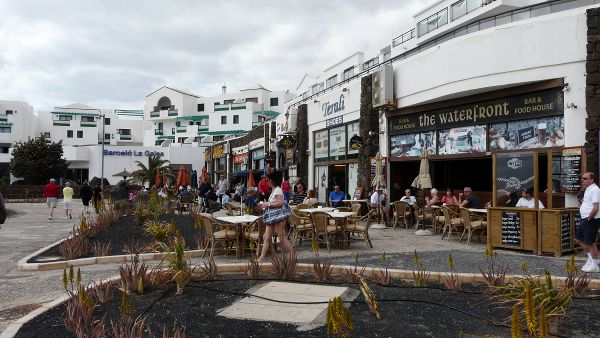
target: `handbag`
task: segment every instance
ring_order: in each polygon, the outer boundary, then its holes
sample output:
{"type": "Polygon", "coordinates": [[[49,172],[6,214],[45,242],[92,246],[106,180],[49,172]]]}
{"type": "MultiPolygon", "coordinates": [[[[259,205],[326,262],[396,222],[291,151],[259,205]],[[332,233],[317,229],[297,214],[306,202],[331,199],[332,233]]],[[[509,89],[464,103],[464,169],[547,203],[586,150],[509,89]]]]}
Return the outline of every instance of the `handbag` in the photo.
{"type": "Polygon", "coordinates": [[[288,219],[291,214],[291,210],[288,205],[284,204],[281,208],[274,208],[268,207],[264,210],[263,219],[264,223],[268,225],[275,224],[288,219]]]}

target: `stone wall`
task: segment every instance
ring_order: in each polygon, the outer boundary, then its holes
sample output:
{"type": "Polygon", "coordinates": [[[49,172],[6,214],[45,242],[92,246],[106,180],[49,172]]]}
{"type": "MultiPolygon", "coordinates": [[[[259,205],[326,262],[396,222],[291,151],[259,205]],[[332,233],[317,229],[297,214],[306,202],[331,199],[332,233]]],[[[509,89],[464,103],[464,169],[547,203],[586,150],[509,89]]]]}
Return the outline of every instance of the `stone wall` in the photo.
{"type": "Polygon", "coordinates": [[[360,136],[364,141],[364,145],[359,154],[358,184],[365,188],[365,192],[370,190],[370,158],[375,156],[379,148],[379,119],[378,112],[372,108],[372,75],[367,75],[361,79],[360,119],[359,124],[360,132],[360,136]],[[369,132],[373,132],[373,135],[369,135],[369,132]]]}
{"type": "Polygon", "coordinates": [[[586,166],[588,170],[597,173],[599,168],[598,145],[598,138],[600,127],[600,8],[587,9],[587,47],[586,70],[586,107],[587,114],[586,123],[586,142],[584,146],[587,160],[586,166]]]}

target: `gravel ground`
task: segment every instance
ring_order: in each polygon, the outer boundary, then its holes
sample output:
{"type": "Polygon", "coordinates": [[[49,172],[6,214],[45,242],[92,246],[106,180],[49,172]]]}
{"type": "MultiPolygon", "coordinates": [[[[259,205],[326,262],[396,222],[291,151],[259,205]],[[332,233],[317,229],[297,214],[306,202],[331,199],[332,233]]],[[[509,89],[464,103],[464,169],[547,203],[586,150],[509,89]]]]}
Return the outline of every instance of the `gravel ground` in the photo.
{"type": "MultiPolygon", "coordinates": [[[[61,202],[55,213],[55,220],[48,221],[46,204],[21,203],[19,204],[7,204],[7,208],[16,212],[9,217],[0,231],[0,332],[26,308],[56,299],[64,294],[61,281],[62,270],[25,272],[17,271],[16,265],[19,260],[27,255],[68,235],[72,227],[78,220],[65,220],[61,202]]],[[[337,264],[354,264],[354,254],[358,252],[360,265],[379,266],[382,253],[386,252],[388,267],[412,269],[412,252],[417,250],[426,269],[433,271],[446,271],[448,254],[452,252],[456,271],[479,273],[479,266],[483,266],[485,243],[472,243],[468,246],[455,240],[442,240],[437,236],[416,236],[412,230],[402,229],[370,229],[370,235],[375,249],[367,248],[364,241],[352,241],[349,250],[340,250],[334,247],[329,254],[324,247],[320,250],[321,257],[330,257],[337,264]]],[[[520,273],[520,263],[527,262],[530,273],[540,273],[547,268],[553,274],[564,275],[564,264],[569,257],[558,258],[533,256],[527,253],[499,250],[498,261],[508,266],[508,273],[520,273]]],[[[115,265],[81,266],[83,280],[96,280],[110,278],[118,273],[115,265]]],[[[304,241],[298,247],[298,255],[301,262],[312,262],[314,255],[310,250],[310,241],[304,241]]],[[[218,256],[214,259],[218,262],[236,262],[234,255],[226,257],[218,256]]],[[[82,209],[81,202],[76,199],[73,210],[77,212],[82,209]]],[[[580,265],[584,262],[583,254],[579,254],[576,258],[580,265]]],[[[199,263],[200,259],[194,259],[193,263],[199,263]]]]}

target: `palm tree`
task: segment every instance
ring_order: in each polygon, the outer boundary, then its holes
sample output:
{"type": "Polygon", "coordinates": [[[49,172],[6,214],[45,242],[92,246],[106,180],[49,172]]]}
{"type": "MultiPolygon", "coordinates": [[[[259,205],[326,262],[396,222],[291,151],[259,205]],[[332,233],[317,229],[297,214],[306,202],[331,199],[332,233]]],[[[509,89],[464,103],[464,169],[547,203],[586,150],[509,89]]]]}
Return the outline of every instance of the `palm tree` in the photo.
{"type": "Polygon", "coordinates": [[[140,169],[137,170],[132,173],[132,179],[136,182],[140,183],[141,185],[145,185],[146,182],[153,183],[156,177],[157,171],[162,171],[166,176],[172,180],[175,178],[169,165],[170,161],[164,160],[157,156],[150,156],[148,159],[148,167],[139,161],[135,161],[137,165],[140,169]]]}

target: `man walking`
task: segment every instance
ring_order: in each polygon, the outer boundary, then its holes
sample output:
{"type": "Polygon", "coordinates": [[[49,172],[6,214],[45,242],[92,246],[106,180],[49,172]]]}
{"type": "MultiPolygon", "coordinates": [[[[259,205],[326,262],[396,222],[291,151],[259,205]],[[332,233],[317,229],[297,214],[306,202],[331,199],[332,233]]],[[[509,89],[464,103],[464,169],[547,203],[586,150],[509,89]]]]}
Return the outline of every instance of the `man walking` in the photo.
{"type": "Polygon", "coordinates": [[[56,180],[52,178],[48,184],[44,186],[44,195],[47,199],[47,205],[50,211],[49,217],[48,218],[49,220],[53,220],[53,212],[57,205],[58,198],[60,194],[59,187],[55,184],[56,180]]]}
{"type": "Polygon", "coordinates": [[[600,221],[600,213],[598,213],[600,202],[600,189],[595,182],[595,174],[591,172],[586,172],[581,176],[582,184],[585,188],[583,199],[580,206],[580,212],[581,220],[580,225],[576,228],[575,240],[583,249],[588,256],[587,263],[580,269],[584,272],[600,272],[598,261],[598,251],[596,245],[596,238],[600,221]]]}
{"type": "Polygon", "coordinates": [[[70,182],[66,182],[65,185],[63,189],[63,199],[65,211],[66,218],[68,219],[72,219],[72,214],[73,194],[74,192],[72,188],[70,182]]]}

